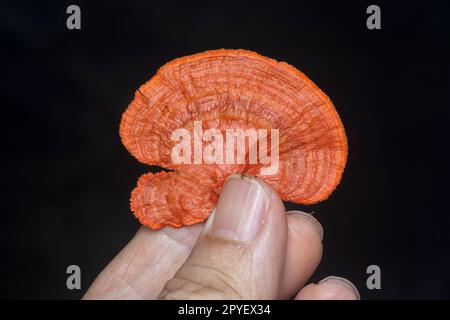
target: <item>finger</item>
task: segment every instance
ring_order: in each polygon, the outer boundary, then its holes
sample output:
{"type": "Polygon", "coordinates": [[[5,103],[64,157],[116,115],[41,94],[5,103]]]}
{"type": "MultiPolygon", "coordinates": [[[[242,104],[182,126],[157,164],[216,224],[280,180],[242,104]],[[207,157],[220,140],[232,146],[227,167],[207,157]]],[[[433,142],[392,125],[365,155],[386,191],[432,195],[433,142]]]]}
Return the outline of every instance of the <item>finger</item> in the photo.
{"type": "Polygon", "coordinates": [[[278,294],[285,257],[287,230],[284,207],[276,192],[267,184],[261,180],[253,177],[237,175],[232,175],[226,182],[221,191],[219,200],[215,212],[209,217],[204,230],[191,254],[172,280],[168,282],[160,296],[163,299],[275,299],[278,294]]]}
{"type": "Polygon", "coordinates": [[[287,299],[293,297],[304,285],[316,269],[320,262],[322,255],[322,247],[323,229],[320,223],[310,214],[299,211],[289,211],[286,216],[288,227],[288,231],[286,253],[286,257],[279,296],[278,299],[287,299]]]}
{"type": "Polygon", "coordinates": [[[298,300],[360,300],[360,296],[358,291],[356,287],[348,280],[343,278],[331,276],[324,279],[317,284],[311,284],[303,288],[294,299],[298,300]]]}
{"type": "Polygon", "coordinates": [[[167,281],[172,278],[175,273],[189,255],[203,227],[202,224],[176,229],[168,227],[158,230],[152,230],[146,227],[141,227],[134,237],[128,244],[108,265],[95,280],[85,295],[82,299],[155,299],[158,295],[167,281]]]}

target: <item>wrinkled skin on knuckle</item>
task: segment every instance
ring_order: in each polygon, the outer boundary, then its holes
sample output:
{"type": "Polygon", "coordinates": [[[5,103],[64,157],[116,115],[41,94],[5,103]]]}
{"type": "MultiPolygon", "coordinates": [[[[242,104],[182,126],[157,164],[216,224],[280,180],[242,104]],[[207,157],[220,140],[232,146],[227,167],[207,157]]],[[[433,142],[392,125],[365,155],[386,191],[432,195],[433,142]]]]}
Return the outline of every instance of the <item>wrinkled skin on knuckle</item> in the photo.
{"type": "Polygon", "coordinates": [[[245,299],[242,293],[242,288],[240,288],[236,279],[225,272],[213,266],[204,266],[193,263],[186,263],[182,269],[167,283],[160,295],[159,299],[169,300],[210,299],[245,299]]]}
{"type": "Polygon", "coordinates": [[[189,258],[182,267],[166,285],[159,298],[166,299],[255,299],[260,292],[252,287],[253,283],[252,262],[252,251],[250,245],[234,243],[206,235],[203,241],[199,242],[189,258]]]}

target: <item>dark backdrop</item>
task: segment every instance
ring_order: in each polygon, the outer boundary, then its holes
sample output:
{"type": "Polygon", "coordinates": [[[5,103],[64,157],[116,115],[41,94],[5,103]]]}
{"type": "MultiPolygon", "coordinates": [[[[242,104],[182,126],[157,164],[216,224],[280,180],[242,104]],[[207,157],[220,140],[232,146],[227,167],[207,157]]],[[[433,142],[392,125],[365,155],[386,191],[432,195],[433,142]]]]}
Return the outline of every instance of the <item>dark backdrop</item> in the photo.
{"type": "Polygon", "coordinates": [[[129,195],[139,175],[149,170],[126,152],[117,134],[120,118],[138,86],[150,78],[162,64],[174,58],[214,48],[246,48],[289,63],[300,69],[331,97],[345,125],[349,142],[349,160],[342,182],[328,201],[310,207],[288,206],[314,212],[325,228],[324,258],[312,281],[331,274],[347,277],[357,285],[363,298],[450,298],[450,220],[447,198],[449,194],[449,76],[450,4],[445,1],[402,1],[378,2],[382,11],[382,30],[371,31],[366,28],[366,8],[373,2],[317,1],[270,2],[212,1],[166,1],[74,1],[82,10],[82,30],[66,30],[66,8],[73,1],[37,2],[2,1],[0,8],[1,43],[1,185],[0,268],[1,298],[80,298],[99,272],[131,238],[139,225],[129,210],[129,195]],[[76,264],[82,268],[82,290],[69,291],[66,287],[66,266],[76,264]],[[379,264],[382,274],[382,289],[370,291],[365,286],[367,265],[379,264]]]}

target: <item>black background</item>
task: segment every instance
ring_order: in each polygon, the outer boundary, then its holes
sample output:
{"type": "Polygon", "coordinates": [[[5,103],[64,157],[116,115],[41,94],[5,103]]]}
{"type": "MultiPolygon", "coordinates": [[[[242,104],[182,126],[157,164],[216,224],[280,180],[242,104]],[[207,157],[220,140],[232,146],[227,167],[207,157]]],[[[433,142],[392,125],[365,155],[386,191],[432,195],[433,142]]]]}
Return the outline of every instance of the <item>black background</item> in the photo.
{"type": "Polygon", "coordinates": [[[355,283],[364,299],[397,298],[450,298],[450,219],[447,201],[449,194],[449,148],[447,127],[449,118],[450,57],[450,3],[445,1],[396,2],[304,1],[283,2],[207,1],[167,1],[74,1],[82,11],[82,30],[70,31],[66,27],[68,1],[2,2],[0,6],[1,48],[1,127],[2,147],[1,168],[0,297],[11,299],[32,298],[80,298],[98,273],[132,237],[139,225],[129,210],[129,195],[140,175],[150,170],[127,153],[118,136],[120,117],[139,85],[148,80],[162,64],[177,57],[217,48],[244,48],[290,63],[301,70],[332,98],[345,126],[349,142],[349,160],[341,184],[327,201],[310,207],[292,205],[288,207],[313,211],[324,227],[324,258],[312,280],[316,281],[330,274],[347,277],[355,283]],[[66,287],[66,266],[76,264],[82,268],[82,290],[69,291],[66,287]],[[372,264],[380,265],[382,275],[382,290],[366,289],[366,267],[372,264]],[[366,29],[366,7],[371,4],[381,5],[382,30],[366,29]]]}

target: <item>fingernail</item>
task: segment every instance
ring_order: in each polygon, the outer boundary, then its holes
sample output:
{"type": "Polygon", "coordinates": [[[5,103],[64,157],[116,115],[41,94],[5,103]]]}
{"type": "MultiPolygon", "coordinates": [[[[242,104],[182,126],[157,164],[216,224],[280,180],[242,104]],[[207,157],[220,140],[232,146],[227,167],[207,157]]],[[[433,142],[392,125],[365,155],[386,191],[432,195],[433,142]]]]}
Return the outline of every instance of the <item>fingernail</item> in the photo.
{"type": "Polygon", "coordinates": [[[360,295],[356,287],[353,283],[346,279],[341,277],[333,276],[329,276],[320,281],[319,284],[326,282],[329,283],[336,283],[336,284],[344,286],[348,288],[352,291],[353,291],[358,301],[359,299],[360,301],[360,295]]]}
{"type": "Polygon", "coordinates": [[[270,202],[270,198],[268,192],[262,184],[255,178],[249,176],[239,175],[231,175],[225,183],[221,190],[219,199],[213,219],[210,231],[211,235],[229,240],[241,242],[251,242],[261,229],[265,221],[270,202]]]}
{"type": "Polygon", "coordinates": [[[300,220],[306,224],[314,230],[319,236],[321,241],[323,240],[323,235],[324,233],[323,228],[319,221],[311,215],[311,214],[300,211],[290,211],[286,213],[295,217],[295,218],[300,220]]]}

